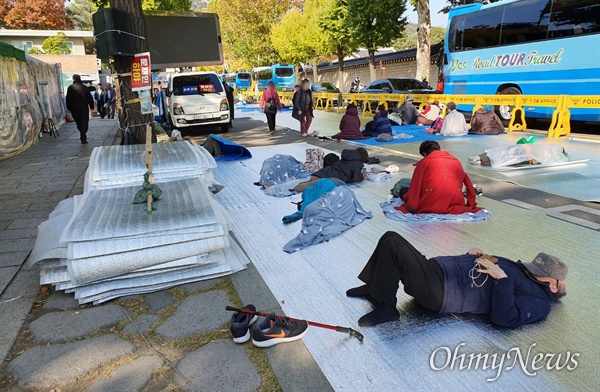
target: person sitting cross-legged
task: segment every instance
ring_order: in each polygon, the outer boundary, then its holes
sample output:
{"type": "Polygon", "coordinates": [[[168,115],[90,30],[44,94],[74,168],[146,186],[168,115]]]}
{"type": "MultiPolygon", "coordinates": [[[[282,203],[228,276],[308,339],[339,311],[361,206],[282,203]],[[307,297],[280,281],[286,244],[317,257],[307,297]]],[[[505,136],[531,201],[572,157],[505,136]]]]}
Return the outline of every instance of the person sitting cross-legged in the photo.
{"type": "Polygon", "coordinates": [[[514,328],[542,320],[550,313],[552,303],[566,294],[565,283],[568,271],[568,266],[556,257],[540,252],[531,263],[516,262],[504,257],[486,255],[481,249],[471,248],[466,254],[454,256],[441,256],[428,259],[398,233],[388,231],[380,239],[371,257],[358,277],[365,285],[347,290],[347,296],[365,298],[375,306],[374,310],[361,317],[358,322],[360,326],[372,326],[399,319],[396,295],[401,281],[405,293],[413,297],[418,304],[432,311],[442,313],[467,313],[487,315],[492,323],[501,327],[514,328]]]}

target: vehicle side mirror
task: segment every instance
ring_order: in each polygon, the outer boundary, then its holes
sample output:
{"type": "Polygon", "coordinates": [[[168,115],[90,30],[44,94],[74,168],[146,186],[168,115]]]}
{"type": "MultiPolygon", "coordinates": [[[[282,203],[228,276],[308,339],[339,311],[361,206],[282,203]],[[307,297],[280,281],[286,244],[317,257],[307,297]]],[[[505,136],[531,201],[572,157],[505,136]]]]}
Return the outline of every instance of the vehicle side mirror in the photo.
{"type": "Polygon", "coordinates": [[[385,90],[389,93],[393,92],[392,91],[391,87],[386,87],[385,90]]]}
{"type": "Polygon", "coordinates": [[[169,97],[171,96],[171,91],[168,89],[165,90],[165,95],[169,97]]]}

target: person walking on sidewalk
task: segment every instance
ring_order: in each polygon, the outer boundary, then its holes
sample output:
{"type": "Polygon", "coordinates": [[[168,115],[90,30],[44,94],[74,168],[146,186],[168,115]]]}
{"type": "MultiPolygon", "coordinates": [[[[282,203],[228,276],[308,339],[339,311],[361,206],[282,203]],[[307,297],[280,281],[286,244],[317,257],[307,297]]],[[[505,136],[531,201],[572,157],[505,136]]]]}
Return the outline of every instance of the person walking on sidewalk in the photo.
{"type": "Polygon", "coordinates": [[[267,89],[263,92],[260,104],[260,109],[264,112],[266,116],[269,129],[269,133],[272,134],[275,132],[276,122],[276,118],[277,110],[282,111],[282,105],[280,101],[278,93],[276,89],[275,83],[271,81],[268,85],[267,89]]]}
{"type": "Polygon", "coordinates": [[[114,119],[116,106],[116,90],[112,87],[110,83],[107,83],[106,86],[106,103],[105,101],[106,114],[109,119],[114,119]]]}
{"type": "Polygon", "coordinates": [[[300,122],[300,130],[302,137],[307,137],[309,128],[312,122],[314,116],[313,109],[313,103],[312,92],[310,88],[310,82],[308,79],[304,79],[301,84],[301,89],[294,93],[293,100],[293,108],[292,117],[296,119],[300,122]]]}
{"type": "Polygon", "coordinates": [[[544,319],[550,313],[552,304],[559,298],[566,295],[565,284],[569,268],[559,258],[540,252],[531,263],[516,262],[500,256],[489,256],[478,248],[472,248],[465,254],[453,256],[439,256],[428,259],[404,238],[397,233],[389,231],[381,237],[371,257],[358,277],[365,284],[347,291],[347,296],[365,298],[375,306],[374,310],[360,318],[358,322],[360,326],[372,326],[398,319],[399,313],[396,307],[399,282],[402,282],[404,292],[413,297],[418,304],[425,308],[442,314],[455,313],[467,313],[487,315],[492,323],[501,327],[514,328],[544,319]]]}
{"type": "Polygon", "coordinates": [[[80,139],[82,144],[87,144],[87,133],[89,125],[89,110],[93,110],[94,106],[94,100],[88,89],[81,81],[80,75],[76,74],[73,77],[73,84],[68,87],[66,97],[66,107],[71,112],[80,134],[80,139]]]}
{"type": "Polygon", "coordinates": [[[103,88],[101,83],[99,83],[96,90],[94,94],[94,97],[96,101],[96,105],[97,111],[100,116],[102,119],[105,117],[106,113],[105,103],[106,99],[106,93],[104,89],[103,88]]]}

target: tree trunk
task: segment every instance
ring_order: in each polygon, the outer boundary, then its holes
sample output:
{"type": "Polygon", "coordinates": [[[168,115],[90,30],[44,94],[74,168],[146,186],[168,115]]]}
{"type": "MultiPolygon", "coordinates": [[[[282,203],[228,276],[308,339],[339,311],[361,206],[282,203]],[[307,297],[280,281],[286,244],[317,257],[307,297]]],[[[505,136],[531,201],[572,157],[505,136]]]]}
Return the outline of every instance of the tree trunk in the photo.
{"type": "Polygon", "coordinates": [[[339,90],[343,92],[345,90],[344,87],[344,55],[343,46],[339,43],[337,48],[338,64],[338,86],[339,90]]]}
{"type": "Polygon", "coordinates": [[[318,72],[317,65],[318,67],[318,62],[317,60],[313,60],[311,66],[312,64],[313,74],[313,83],[314,83],[318,82],[317,78],[318,76],[318,72]]]}
{"type": "MultiPolygon", "coordinates": [[[[133,136],[128,142],[132,144],[141,144],[145,143],[146,137],[146,124],[151,124],[153,129],[153,114],[141,114],[141,104],[139,103],[124,105],[125,102],[139,97],[137,93],[131,91],[131,76],[121,76],[119,79],[119,98],[123,109],[118,113],[120,126],[123,130],[128,127],[133,136]]],[[[146,37],[146,27],[141,4],[141,0],[110,0],[111,8],[119,9],[126,12],[131,16],[132,28],[132,33],[141,37],[146,37]]],[[[114,66],[117,74],[121,74],[130,73],[130,57],[118,56],[114,58],[114,66]]],[[[135,38],[135,52],[140,53],[149,51],[149,46],[145,39],[135,38]]],[[[156,136],[153,131],[152,141],[156,143],[156,136]]],[[[125,140],[125,134],[122,139],[125,140]]]]}
{"type": "Polygon", "coordinates": [[[370,83],[375,82],[373,81],[377,80],[377,75],[375,65],[376,67],[375,60],[375,50],[369,49],[368,51],[369,57],[369,61],[370,79],[370,83]]]}
{"type": "Polygon", "coordinates": [[[428,82],[433,83],[429,81],[430,75],[431,53],[430,54],[431,37],[430,30],[431,24],[429,0],[416,0],[416,4],[418,19],[417,50],[417,54],[416,58],[417,62],[417,69],[415,77],[420,81],[427,77],[428,82]]]}

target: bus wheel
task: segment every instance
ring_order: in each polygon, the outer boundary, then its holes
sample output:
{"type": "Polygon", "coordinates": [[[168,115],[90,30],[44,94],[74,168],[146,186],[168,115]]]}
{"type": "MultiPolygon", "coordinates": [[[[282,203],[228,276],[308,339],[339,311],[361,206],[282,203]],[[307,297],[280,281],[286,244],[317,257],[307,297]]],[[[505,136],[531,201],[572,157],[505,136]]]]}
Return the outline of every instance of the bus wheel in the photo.
{"type": "MultiPolygon", "coordinates": [[[[499,106],[495,106],[494,109],[495,112],[503,122],[506,127],[510,121],[512,113],[514,106],[510,105],[501,105],[499,106]]],[[[506,87],[498,92],[497,94],[507,94],[518,95],[522,94],[521,90],[516,87],[506,87]]]]}

